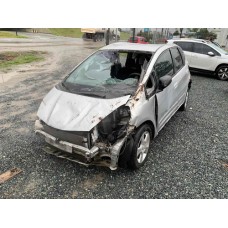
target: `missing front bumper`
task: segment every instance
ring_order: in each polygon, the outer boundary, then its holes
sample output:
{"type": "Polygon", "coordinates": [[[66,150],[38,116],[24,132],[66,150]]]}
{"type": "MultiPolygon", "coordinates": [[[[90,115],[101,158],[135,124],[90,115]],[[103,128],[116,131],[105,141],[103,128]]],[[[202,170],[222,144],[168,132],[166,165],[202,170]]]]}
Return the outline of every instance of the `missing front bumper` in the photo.
{"type": "Polygon", "coordinates": [[[44,151],[50,154],[54,155],[58,157],[67,159],[87,166],[92,165],[96,165],[109,167],[112,170],[116,170],[118,166],[118,160],[120,151],[127,138],[127,136],[119,140],[111,146],[104,145],[94,146],[90,149],[71,143],[65,141],[59,140],[53,136],[43,131],[38,121],[36,124],[36,128],[35,133],[39,135],[45,139],[45,141],[51,146],[45,147],[44,151]]]}
{"type": "Polygon", "coordinates": [[[98,154],[99,150],[99,148],[95,146],[90,149],[77,145],[67,142],[59,140],[56,138],[52,136],[41,130],[35,130],[36,134],[43,136],[46,142],[56,148],[69,153],[72,154],[77,154],[82,156],[86,158],[88,162],[98,154]]]}

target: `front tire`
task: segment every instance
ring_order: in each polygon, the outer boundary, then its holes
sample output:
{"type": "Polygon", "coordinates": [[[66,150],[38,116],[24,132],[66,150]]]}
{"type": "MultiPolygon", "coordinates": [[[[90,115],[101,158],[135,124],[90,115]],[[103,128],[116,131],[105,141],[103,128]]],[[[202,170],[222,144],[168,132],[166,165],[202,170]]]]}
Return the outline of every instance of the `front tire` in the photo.
{"type": "Polygon", "coordinates": [[[216,71],[216,75],[218,79],[223,81],[228,80],[228,65],[224,66],[222,66],[217,69],[216,71]]]}
{"type": "Polygon", "coordinates": [[[135,170],[138,169],[143,166],[146,161],[147,160],[149,151],[150,151],[151,145],[152,136],[153,136],[151,128],[148,124],[144,124],[138,129],[134,137],[134,142],[132,151],[130,159],[128,163],[128,167],[131,169],[135,170]]]}

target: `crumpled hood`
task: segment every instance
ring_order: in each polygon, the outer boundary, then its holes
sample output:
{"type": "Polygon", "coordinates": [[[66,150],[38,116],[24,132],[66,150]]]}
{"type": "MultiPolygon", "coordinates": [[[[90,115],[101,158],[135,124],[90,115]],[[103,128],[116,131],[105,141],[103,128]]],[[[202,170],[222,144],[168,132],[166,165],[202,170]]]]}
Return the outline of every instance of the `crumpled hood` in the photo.
{"type": "Polygon", "coordinates": [[[48,125],[57,129],[69,131],[89,131],[108,115],[116,109],[122,105],[126,104],[130,96],[130,95],[112,99],[105,99],[89,97],[70,93],[66,92],[53,88],[45,97],[42,102],[40,106],[38,111],[37,116],[48,125]]]}

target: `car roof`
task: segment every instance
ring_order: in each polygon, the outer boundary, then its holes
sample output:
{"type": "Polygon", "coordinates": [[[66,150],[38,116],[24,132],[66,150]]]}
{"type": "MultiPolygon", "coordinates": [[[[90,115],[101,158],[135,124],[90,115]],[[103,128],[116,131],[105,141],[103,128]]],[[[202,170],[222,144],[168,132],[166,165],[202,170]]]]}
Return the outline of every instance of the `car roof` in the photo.
{"type": "Polygon", "coordinates": [[[186,42],[192,41],[190,42],[195,42],[200,43],[198,42],[203,43],[212,43],[208,40],[200,39],[187,38],[183,38],[181,39],[172,39],[168,40],[168,42],[171,41],[172,42],[179,41],[183,42],[181,41],[186,42]]]}
{"type": "Polygon", "coordinates": [[[123,42],[117,42],[103,47],[99,50],[115,50],[138,51],[155,52],[161,47],[166,45],[168,44],[141,44],[137,43],[123,42]]]}

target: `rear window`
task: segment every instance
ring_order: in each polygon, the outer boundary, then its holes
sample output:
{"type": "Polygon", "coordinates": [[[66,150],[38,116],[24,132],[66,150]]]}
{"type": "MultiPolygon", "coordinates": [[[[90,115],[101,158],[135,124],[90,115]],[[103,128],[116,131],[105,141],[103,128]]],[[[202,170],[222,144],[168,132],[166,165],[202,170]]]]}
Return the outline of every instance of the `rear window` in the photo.
{"type": "Polygon", "coordinates": [[[174,43],[181,47],[184,51],[187,51],[192,52],[193,51],[193,47],[192,42],[187,42],[175,41],[174,43]]]}

